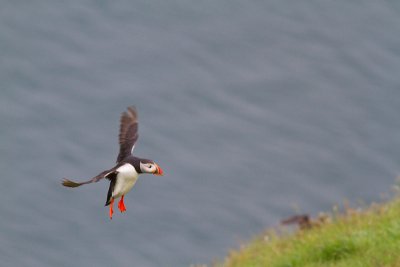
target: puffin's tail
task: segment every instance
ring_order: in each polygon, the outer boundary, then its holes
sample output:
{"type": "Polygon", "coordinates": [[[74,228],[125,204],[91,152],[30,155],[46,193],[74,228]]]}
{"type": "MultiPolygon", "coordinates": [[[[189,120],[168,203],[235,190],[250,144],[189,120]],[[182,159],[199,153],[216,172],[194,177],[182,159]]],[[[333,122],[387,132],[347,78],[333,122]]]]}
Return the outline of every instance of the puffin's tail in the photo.
{"type": "Polygon", "coordinates": [[[81,186],[81,185],[85,183],[78,183],[70,180],[66,178],[65,177],[62,181],[62,185],[64,186],[73,188],[81,186]]]}

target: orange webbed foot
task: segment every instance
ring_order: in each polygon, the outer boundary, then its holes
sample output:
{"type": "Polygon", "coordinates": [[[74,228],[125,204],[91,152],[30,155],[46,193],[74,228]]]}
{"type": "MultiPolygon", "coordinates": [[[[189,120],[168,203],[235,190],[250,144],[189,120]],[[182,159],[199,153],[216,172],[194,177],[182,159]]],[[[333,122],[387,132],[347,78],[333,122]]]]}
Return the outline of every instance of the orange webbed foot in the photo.
{"type": "Polygon", "coordinates": [[[109,212],[110,219],[112,219],[113,213],[114,198],[113,197],[110,203],[110,207],[109,212]]]}
{"type": "Polygon", "coordinates": [[[126,208],[124,204],[124,195],[123,195],[120,200],[118,204],[118,207],[121,212],[122,213],[126,211],[126,208]]]}

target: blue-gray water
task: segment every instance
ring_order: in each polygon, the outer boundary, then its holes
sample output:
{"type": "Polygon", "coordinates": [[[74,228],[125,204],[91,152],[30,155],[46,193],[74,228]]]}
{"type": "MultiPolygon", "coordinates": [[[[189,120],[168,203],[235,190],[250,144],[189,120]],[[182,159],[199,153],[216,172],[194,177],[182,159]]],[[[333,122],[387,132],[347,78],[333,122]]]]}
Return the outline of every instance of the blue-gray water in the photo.
{"type": "Polygon", "coordinates": [[[400,170],[400,4],[395,1],[150,1],[42,1],[3,1],[0,10],[0,164],[1,176],[0,199],[0,260],[2,266],[186,266],[194,263],[209,263],[267,227],[276,225],[280,219],[293,214],[295,208],[314,214],[344,200],[369,202],[380,200],[382,194],[389,193],[400,170]],[[136,155],[154,159],[165,171],[165,177],[142,176],[137,185],[126,197],[127,214],[116,213],[111,222],[104,206],[108,184],[104,181],[73,190],[61,187],[60,180],[64,176],[80,180],[86,179],[113,165],[118,151],[117,142],[119,114],[132,103],[138,107],[140,119],[140,137],[135,151],[136,155]]]}

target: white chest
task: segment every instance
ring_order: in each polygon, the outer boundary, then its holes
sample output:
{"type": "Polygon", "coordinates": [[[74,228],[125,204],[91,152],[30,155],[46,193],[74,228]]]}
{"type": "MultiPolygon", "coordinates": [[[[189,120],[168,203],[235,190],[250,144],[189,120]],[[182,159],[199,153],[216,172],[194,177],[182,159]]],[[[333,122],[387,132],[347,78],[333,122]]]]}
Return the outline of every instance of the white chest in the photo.
{"type": "Polygon", "coordinates": [[[118,173],[116,178],[116,182],[112,195],[112,197],[117,198],[122,197],[120,196],[124,195],[130,191],[135,184],[138,178],[138,174],[133,166],[129,164],[125,164],[123,165],[117,169],[118,173]]]}

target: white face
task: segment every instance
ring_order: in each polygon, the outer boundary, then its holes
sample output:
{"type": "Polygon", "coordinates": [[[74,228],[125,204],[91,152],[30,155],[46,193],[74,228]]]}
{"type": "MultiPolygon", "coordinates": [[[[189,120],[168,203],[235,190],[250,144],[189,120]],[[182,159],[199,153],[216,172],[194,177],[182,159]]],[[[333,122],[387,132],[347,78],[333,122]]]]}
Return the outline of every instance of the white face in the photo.
{"type": "Polygon", "coordinates": [[[142,172],[145,173],[152,173],[152,174],[157,172],[157,168],[155,164],[153,163],[144,163],[140,162],[140,167],[142,172]]]}

